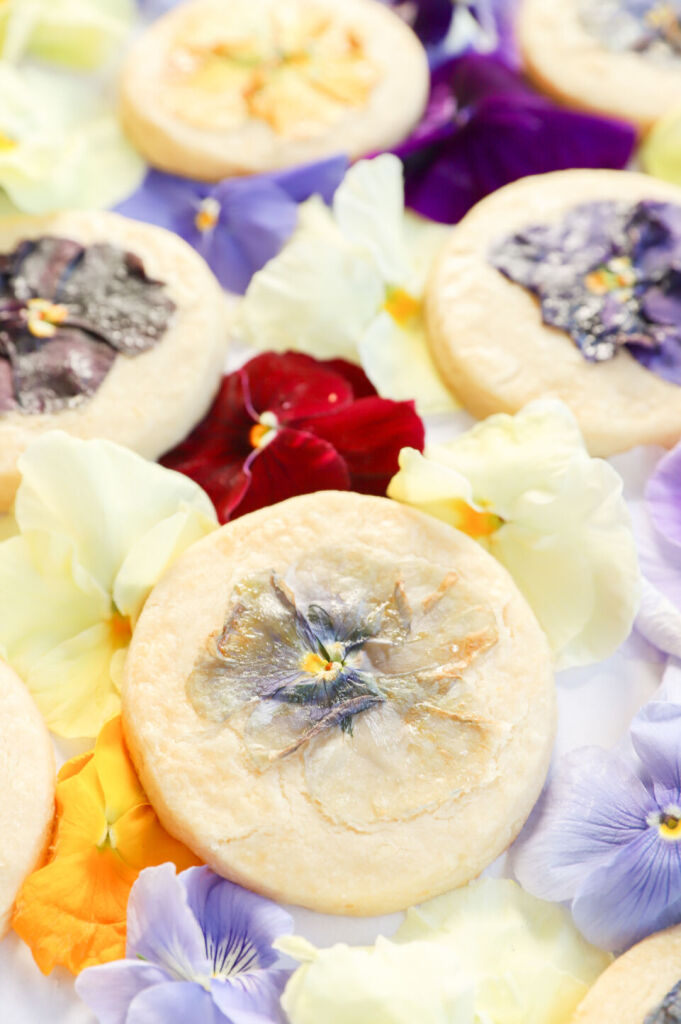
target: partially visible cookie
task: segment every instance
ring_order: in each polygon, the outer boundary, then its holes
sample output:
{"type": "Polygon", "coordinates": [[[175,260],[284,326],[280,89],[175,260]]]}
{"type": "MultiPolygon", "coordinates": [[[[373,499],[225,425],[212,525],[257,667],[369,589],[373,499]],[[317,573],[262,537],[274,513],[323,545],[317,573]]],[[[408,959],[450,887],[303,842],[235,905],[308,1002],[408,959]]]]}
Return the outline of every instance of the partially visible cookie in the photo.
{"type": "Polygon", "coordinates": [[[618,958],[597,980],[577,1009],[571,1024],[673,1024],[681,1019],[681,927],[676,927],[649,937],[618,958]]]}
{"type": "MultiPolygon", "coordinates": [[[[471,413],[480,419],[497,412],[515,413],[532,399],[549,396],[564,400],[576,417],[592,455],[607,456],[641,444],[674,445],[681,437],[681,387],[652,372],[624,348],[605,361],[590,361],[567,332],[544,322],[540,303],[532,291],[508,277],[493,263],[499,244],[529,230],[559,224],[579,205],[612,201],[627,209],[642,201],[670,203],[681,213],[681,189],[643,174],[604,170],[569,170],[522,179],[497,191],[477,204],[454,229],[430,277],[426,302],[429,342],[444,380],[471,413]]],[[[608,276],[593,282],[594,293],[610,286],[608,276]]]]}
{"type": "Polygon", "coordinates": [[[40,218],[6,218],[0,228],[0,511],[10,506],[19,481],[17,459],[30,442],[45,431],[58,428],[80,438],[108,438],[153,459],[180,442],[205,413],[221,379],[228,339],[226,299],[203,259],[179,235],[111,213],[71,211],[40,218]]]}
{"type": "Polygon", "coordinates": [[[570,105],[633,122],[645,131],[665,112],[681,91],[681,12],[666,0],[632,3],[627,0],[523,0],[518,17],[518,34],[527,70],[541,88],[570,105]]]}
{"type": "Polygon", "coordinates": [[[328,913],[375,915],[399,910],[468,881],[496,858],[516,837],[542,788],[552,748],[555,710],[551,659],[545,638],[530,609],[505,570],[476,543],[444,523],[392,501],[350,493],[322,492],[293,499],[238,519],[190,548],[153,591],[138,622],[126,662],[123,704],[125,736],[139,775],[164,826],[222,875],[273,898],[328,913]]]}
{"type": "Polygon", "coordinates": [[[8,930],[15,897],[24,879],[39,864],[49,841],[54,811],[55,767],[52,746],[46,726],[24,684],[7,664],[0,660],[0,789],[2,796],[0,803],[0,937],[8,930]]]}
{"type": "Polygon", "coordinates": [[[407,135],[425,108],[430,80],[425,52],[417,37],[395,13],[374,0],[192,0],[177,6],[147,29],[130,51],[121,82],[121,117],[128,136],[150,163],[162,170],[214,182],[230,175],[254,174],[304,163],[342,152],[353,158],[393,146],[407,135]]]}

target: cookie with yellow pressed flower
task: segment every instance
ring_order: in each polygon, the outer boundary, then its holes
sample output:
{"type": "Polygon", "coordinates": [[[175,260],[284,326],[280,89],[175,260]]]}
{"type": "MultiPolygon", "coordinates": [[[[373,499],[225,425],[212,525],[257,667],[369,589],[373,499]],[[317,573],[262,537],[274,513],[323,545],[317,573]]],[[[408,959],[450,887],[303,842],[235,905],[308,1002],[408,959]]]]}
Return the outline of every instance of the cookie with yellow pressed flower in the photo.
{"type": "Polygon", "coordinates": [[[192,547],[155,588],[140,617],[127,658],[123,697],[125,737],[146,789],[165,827],[220,873],[254,890],[323,912],[367,916],[395,911],[472,879],[510,844],[521,828],[544,782],[554,734],[554,692],[550,652],[535,617],[505,570],[475,542],[442,522],[389,500],[345,492],[322,492],[292,499],[238,519],[192,547]]]}
{"type": "Polygon", "coordinates": [[[425,108],[429,82],[427,58],[419,40],[398,16],[375,0],[213,0],[191,0],[176,7],[146,30],[131,50],[121,82],[121,115],[129,137],[151,164],[163,170],[209,181],[232,175],[257,173],[308,162],[343,151],[355,158],[372,151],[389,148],[406,136],[425,108]]]}

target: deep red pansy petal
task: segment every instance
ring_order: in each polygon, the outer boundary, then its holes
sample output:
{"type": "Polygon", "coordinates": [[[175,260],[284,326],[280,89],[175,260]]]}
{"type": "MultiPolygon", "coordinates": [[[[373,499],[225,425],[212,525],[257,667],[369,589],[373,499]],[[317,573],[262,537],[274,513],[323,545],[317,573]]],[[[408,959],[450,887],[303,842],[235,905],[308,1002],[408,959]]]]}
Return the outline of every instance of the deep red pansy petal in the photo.
{"type": "Polygon", "coordinates": [[[422,451],[424,446],[424,428],[412,402],[400,402],[374,397],[358,400],[349,408],[316,420],[309,426],[317,436],[329,442],[342,457],[351,473],[351,489],[370,494],[384,494],[391,478],[398,470],[398,454],[403,447],[412,447],[422,451]]]}
{"type": "MultiPolygon", "coordinates": [[[[250,483],[237,507],[231,512],[233,518],[297,495],[323,490],[350,490],[350,474],[343,459],[328,442],[303,432],[286,428],[279,431],[275,439],[264,447],[254,458],[246,471],[250,476],[250,483]]],[[[218,508],[218,516],[224,521],[218,508]]]]}
{"type": "Polygon", "coordinates": [[[324,361],[324,365],[338,373],[351,385],[354,397],[356,399],[368,397],[373,397],[377,395],[376,390],[360,365],[339,358],[331,360],[324,361]]]}
{"type": "Polygon", "coordinates": [[[166,467],[180,471],[200,482],[195,475],[212,462],[243,462],[252,450],[249,441],[249,431],[255,423],[246,408],[242,370],[224,376],[215,400],[206,416],[182,443],[164,455],[160,461],[166,467]]]}
{"type": "Polygon", "coordinates": [[[247,362],[242,369],[247,381],[252,406],[257,415],[267,411],[273,412],[281,423],[289,423],[301,417],[315,417],[348,405],[353,399],[352,385],[336,369],[305,354],[295,352],[277,353],[267,352],[247,362]]]}

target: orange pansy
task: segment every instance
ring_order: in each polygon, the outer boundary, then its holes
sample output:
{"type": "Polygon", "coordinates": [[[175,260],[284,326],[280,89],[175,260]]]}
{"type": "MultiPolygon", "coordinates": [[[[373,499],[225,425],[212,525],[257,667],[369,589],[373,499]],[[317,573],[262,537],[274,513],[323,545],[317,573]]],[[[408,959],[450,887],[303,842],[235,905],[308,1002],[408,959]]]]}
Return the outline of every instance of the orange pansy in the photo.
{"type": "Polygon", "coordinates": [[[200,862],[187,848],[164,831],[141,786],[126,749],[119,715],[102,728],[93,751],[68,761],[60,771],[56,793],[56,814],[53,838],[45,865],[27,877],[18,895],[13,920],[14,929],[30,947],[41,972],[48,974],[58,963],[77,973],[85,967],[125,957],[126,915],[129,892],[141,869],[171,861],[181,870],[200,862]]]}

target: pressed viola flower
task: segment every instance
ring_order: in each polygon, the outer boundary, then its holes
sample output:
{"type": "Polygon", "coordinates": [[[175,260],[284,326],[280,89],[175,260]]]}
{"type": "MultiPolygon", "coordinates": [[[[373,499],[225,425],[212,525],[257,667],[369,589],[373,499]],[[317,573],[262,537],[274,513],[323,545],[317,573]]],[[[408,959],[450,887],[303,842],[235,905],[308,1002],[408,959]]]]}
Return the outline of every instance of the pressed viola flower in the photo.
{"type": "Polygon", "coordinates": [[[611,50],[643,54],[658,60],[670,60],[681,55],[681,6],[677,0],[604,0],[583,3],[581,15],[584,27],[600,40],[602,45],[611,50]]]}
{"type": "Polygon", "coordinates": [[[133,218],[159,225],[177,233],[196,248],[213,270],[222,286],[242,295],[255,272],[276,256],[295,229],[298,219],[298,204],[314,195],[329,203],[348,166],[347,157],[339,156],[284,171],[239,179],[230,178],[214,186],[150,170],[141,188],[117,207],[117,212],[133,218]]]}
{"type": "Polygon", "coordinates": [[[534,894],[552,900],[571,900],[573,917],[584,935],[601,948],[621,951],[649,935],[681,921],[681,704],[657,700],[646,705],[633,720],[630,734],[634,752],[605,751],[597,747],[582,748],[571,753],[560,764],[513,851],[513,867],[521,883],[534,894]]]}
{"type": "Polygon", "coordinates": [[[380,399],[360,368],[340,360],[321,362],[300,353],[266,353],[251,360],[226,378],[207,417],[182,444],[164,457],[163,464],[191,476],[211,496],[221,522],[298,494],[327,489],[354,490],[371,494],[383,494],[396,468],[399,449],[406,444],[423,449],[424,428],[411,403],[380,399]]]}
{"type": "Polygon", "coordinates": [[[132,24],[134,11],[133,0],[4,0],[0,5],[0,56],[5,60],[16,60],[27,55],[84,70],[96,68],[107,60],[122,41],[132,24]]]}
{"type": "Polygon", "coordinates": [[[561,402],[540,399],[514,416],[495,414],[447,444],[428,447],[423,455],[407,449],[400,454],[400,470],[388,488],[388,496],[415,506],[455,526],[477,540],[505,565],[532,607],[551,644],[559,668],[600,661],[615,650],[629,634],[638,605],[639,575],[635,547],[620,477],[605,461],[589,457],[574,417],[561,402]]]}
{"type": "Polygon", "coordinates": [[[155,1021],[171,1024],[273,1024],[282,1020],[278,1001],[290,972],[275,966],[278,956],[273,947],[274,940],[292,930],[292,917],[276,904],[221,878],[207,868],[191,868],[177,875],[170,863],[144,870],[132,888],[128,908],[126,959],[85,970],[76,981],[76,991],[95,1012],[101,1024],[140,1024],[155,1021]]]}
{"type": "Polygon", "coordinates": [[[189,479],[150,462],[128,450],[105,440],[83,441],[54,430],[33,442],[19,460],[21,476],[14,512],[18,534],[0,543],[0,650],[27,685],[51,729],[64,736],[95,736],[103,723],[120,708],[119,686],[123,662],[133,628],[148,594],[163,572],[189,545],[216,527],[215,512],[206,494],[189,479]]]}
{"type": "Polygon", "coordinates": [[[380,1020],[382,1024],[441,1024],[470,1024],[474,1021],[514,1024],[568,1024],[581,998],[612,958],[588,945],[580,936],[564,910],[534,899],[509,880],[485,879],[406,911],[406,920],[392,939],[379,938],[373,947],[350,947],[339,944],[321,951],[297,936],[278,940],[277,947],[303,962],[287,985],[282,1002],[291,1024],[373,1024],[380,1020]]]}
{"type": "Polygon", "coordinates": [[[301,226],[282,252],[253,277],[240,308],[240,326],[244,339],[260,348],[301,351],[323,358],[343,358],[359,363],[382,398],[415,399],[420,412],[447,411],[457,406],[441,380],[427,348],[422,303],[425,285],[432,262],[444,239],[443,228],[426,222],[404,219],[402,164],[388,153],[373,160],[360,161],[349,170],[334,196],[332,212],[313,200],[301,207],[301,226]]]}
{"type": "Polygon", "coordinates": [[[468,54],[445,62],[432,76],[430,97],[421,122],[408,139],[393,151],[405,161],[405,193],[407,205],[423,215],[444,223],[456,223],[480,198],[523,176],[576,167],[624,168],[631,157],[637,137],[633,127],[611,119],[568,110],[535,93],[518,74],[493,55],[468,54]]]}
{"type": "Polygon", "coordinates": [[[46,864],[27,877],[18,895],[12,923],[14,929],[29,946],[41,971],[47,974],[59,963],[75,973],[89,965],[116,959],[125,954],[126,908],[130,891],[142,868],[169,861],[168,870],[174,874],[176,864],[181,870],[199,862],[192,853],[164,831],[138,780],[124,743],[120,717],[115,717],[102,728],[93,751],[70,760],[60,770],[56,792],[56,820],[46,864]]]}

